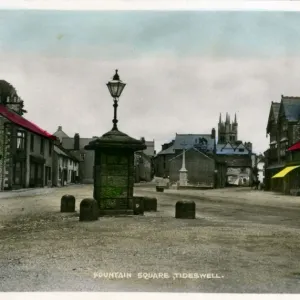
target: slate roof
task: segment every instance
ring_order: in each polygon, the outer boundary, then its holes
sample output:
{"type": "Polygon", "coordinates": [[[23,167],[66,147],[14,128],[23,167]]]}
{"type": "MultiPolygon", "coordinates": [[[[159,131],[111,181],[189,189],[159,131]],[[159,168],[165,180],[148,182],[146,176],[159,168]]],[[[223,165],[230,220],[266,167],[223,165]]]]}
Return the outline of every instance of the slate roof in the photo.
{"type": "Polygon", "coordinates": [[[275,120],[276,124],[277,122],[278,116],[280,107],[280,103],[276,102],[272,102],[272,105],[271,105],[273,113],[275,120]]]}
{"type": "Polygon", "coordinates": [[[228,142],[229,143],[223,144],[217,144],[216,147],[216,154],[233,155],[233,154],[244,155],[249,155],[249,149],[242,143],[236,144],[232,144],[228,142]],[[245,149],[245,151],[243,152],[239,152],[238,149],[245,149]]]}
{"type": "MultiPolygon", "coordinates": [[[[212,160],[214,159],[210,157],[204,154],[204,153],[193,147],[192,147],[188,149],[187,148],[186,153],[193,150],[194,151],[195,151],[203,156],[204,156],[209,159],[212,160]]],[[[179,153],[176,157],[171,158],[169,161],[172,161],[178,159],[180,157],[182,157],[183,153],[179,153]]]]}
{"type": "Polygon", "coordinates": [[[213,151],[214,147],[214,142],[215,140],[211,138],[211,134],[178,134],[176,133],[175,141],[173,146],[175,150],[184,149],[184,147],[182,144],[185,142],[188,145],[184,146],[186,147],[186,149],[191,148],[198,145],[198,140],[204,138],[207,142],[207,150],[212,151],[213,151]]]}
{"type": "Polygon", "coordinates": [[[174,146],[173,144],[172,146],[171,146],[168,148],[159,152],[157,155],[160,155],[173,154],[175,153],[174,146]]]}
{"type": "Polygon", "coordinates": [[[297,121],[300,119],[300,97],[296,97],[282,96],[281,101],[284,110],[285,116],[287,119],[287,120],[292,122],[297,121]]]}
{"type": "Polygon", "coordinates": [[[75,161],[78,162],[79,162],[79,159],[75,156],[62,147],[58,145],[54,145],[54,150],[57,154],[70,158],[75,161]]]}

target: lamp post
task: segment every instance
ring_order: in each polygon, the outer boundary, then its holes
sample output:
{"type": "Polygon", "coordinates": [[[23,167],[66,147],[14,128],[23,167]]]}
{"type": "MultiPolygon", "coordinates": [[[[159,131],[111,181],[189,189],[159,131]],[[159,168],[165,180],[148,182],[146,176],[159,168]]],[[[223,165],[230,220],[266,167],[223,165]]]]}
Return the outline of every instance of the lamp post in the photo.
{"type": "Polygon", "coordinates": [[[113,105],[114,109],[114,113],[113,126],[112,130],[118,130],[117,125],[118,122],[117,117],[117,110],[119,98],[121,96],[122,92],[126,85],[125,83],[121,81],[118,72],[118,70],[116,70],[116,72],[112,80],[107,83],[107,86],[111,95],[113,98],[114,103],[113,105]]]}
{"type": "Polygon", "coordinates": [[[187,186],[187,181],[188,183],[187,176],[187,170],[185,166],[185,159],[186,145],[187,145],[185,141],[181,144],[183,147],[182,164],[182,166],[180,170],[179,171],[179,182],[180,186],[187,186]]]}
{"type": "Polygon", "coordinates": [[[100,216],[107,215],[125,215],[134,213],[135,205],[133,194],[134,184],[134,169],[135,165],[134,156],[134,152],[146,149],[145,141],[137,140],[118,130],[117,110],[119,98],[126,84],[120,80],[117,69],[111,81],[106,84],[113,99],[114,115],[113,128],[99,137],[91,141],[84,149],[94,151],[94,189],[93,196],[98,203],[100,216]]]}

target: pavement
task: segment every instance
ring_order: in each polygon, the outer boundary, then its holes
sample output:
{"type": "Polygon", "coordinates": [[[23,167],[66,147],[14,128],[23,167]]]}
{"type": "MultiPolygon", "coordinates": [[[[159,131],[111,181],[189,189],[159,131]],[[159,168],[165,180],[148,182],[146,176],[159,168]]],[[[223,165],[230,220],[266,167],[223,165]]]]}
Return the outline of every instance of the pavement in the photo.
{"type": "Polygon", "coordinates": [[[0,291],[7,292],[52,291],[155,292],[250,293],[300,293],[300,197],[285,196],[246,188],[235,188],[215,190],[166,190],[162,193],[156,192],[154,186],[141,185],[135,187],[135,194],[141,196],[155,196],[158,200],[158,212],[146,212],[144,216],[104,217],[94,222],[79,222],[79,204],[82,199],[92,195],[92,185],[75,185],[67,187],[39,189],[0,193],[0,291]],[[196,202],[196,220],[175,219],[175,205],[178,200],[191,200],[196,202]],[[73,194],[76,198],[76,213],[60,213],[60,200],[63,194],[73,194]]]}

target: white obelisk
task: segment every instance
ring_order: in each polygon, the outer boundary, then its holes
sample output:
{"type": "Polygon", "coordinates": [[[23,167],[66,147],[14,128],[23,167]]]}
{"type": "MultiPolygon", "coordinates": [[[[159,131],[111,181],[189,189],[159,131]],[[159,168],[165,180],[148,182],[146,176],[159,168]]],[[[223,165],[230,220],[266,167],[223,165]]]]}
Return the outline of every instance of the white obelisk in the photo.
{"type": "Polygon", "coordinates": [[[183,147],[182,164],[182,166],[180,170],[179,171],[179,185],[182,186],[187,186],[188,182],[187,173],[188,172],[185,166],[185,156],[186,148],[185,148],[187,144],[186,145],[185,141],[181,144],[183,147]]]}

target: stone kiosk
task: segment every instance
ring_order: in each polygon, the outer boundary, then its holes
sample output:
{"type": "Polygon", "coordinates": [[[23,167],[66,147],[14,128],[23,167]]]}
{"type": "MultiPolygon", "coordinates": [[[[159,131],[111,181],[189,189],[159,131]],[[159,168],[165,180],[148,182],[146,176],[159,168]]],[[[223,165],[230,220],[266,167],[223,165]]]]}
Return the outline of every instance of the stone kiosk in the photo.
{"type": "Polygon", "coordinates": [[[116,129],[112,129],[101,137],[90,142],[85,148],[87,150],[95,150],[94,177],[94,192],[93,197],[98,201],[100,216],[107,215],[133,214],[132,199],[133,201],[134,171],[134,152],[138,150],[144,150],[146,147],[144,143],[139,140],[132,138],[116,129]]]}

